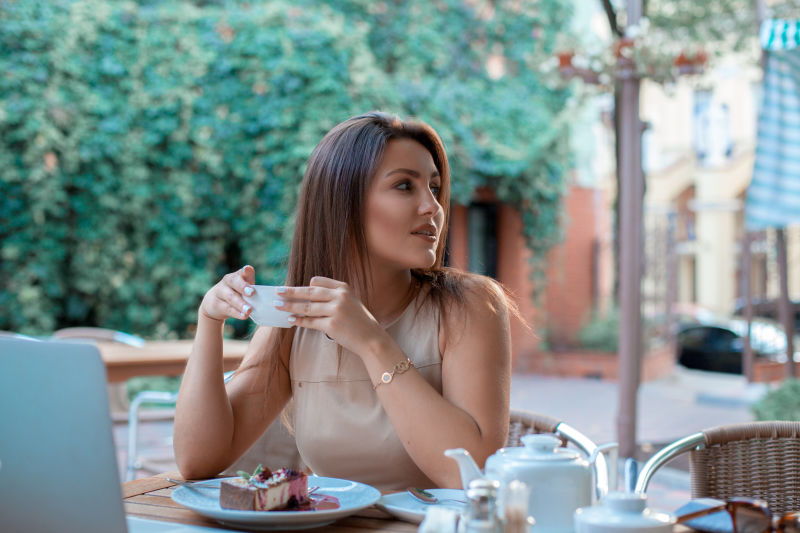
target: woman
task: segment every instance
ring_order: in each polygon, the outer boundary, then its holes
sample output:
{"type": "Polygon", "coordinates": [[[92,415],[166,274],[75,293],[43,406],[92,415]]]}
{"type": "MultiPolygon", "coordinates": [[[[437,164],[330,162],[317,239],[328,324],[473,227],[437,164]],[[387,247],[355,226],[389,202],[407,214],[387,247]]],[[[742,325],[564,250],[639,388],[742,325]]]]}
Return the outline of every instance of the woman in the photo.
{"type": "Polygon", "coordinates": [[[256,272],[249,266],[227,275],[205,295],[200,308],[195,342],[180,390],[175,419],[174,449],[178,467],[186,479],[214,476],[239,457],[292,400],[290,413],[300,455],[316,474],[362,481],[384,490],[417,487],[461,487],[457,465],[442,454],[447,448],[466,447],[480,464],[506,441],[508,421],[511,353],[508,314],[513,308],[501,289],[491,279],[442,267],[449,206],[449,168],[442,141],[429,125],[375,112],[349,119],[333,128],[312,152],[301,188],[284,297],[275,307],[292,313],[293,329],[258,328],[238,372],[226,386],[222,379],[222,329],[225,318],[246,318],[251,310],[242,296],[251,294],[256,272]]]}

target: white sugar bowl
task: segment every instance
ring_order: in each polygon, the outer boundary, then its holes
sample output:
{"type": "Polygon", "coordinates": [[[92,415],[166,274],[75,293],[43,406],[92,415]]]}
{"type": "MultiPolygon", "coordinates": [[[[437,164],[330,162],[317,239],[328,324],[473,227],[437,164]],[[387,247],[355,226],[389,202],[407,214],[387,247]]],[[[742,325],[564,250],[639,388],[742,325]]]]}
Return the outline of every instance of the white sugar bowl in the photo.
{"type": "Polygon", "coordinates": [[[600,505],[580,508],[574,514],[575,533],[671,533],[676,522],[675,516],[670,513],[653,510],[646,507],[646,496],[642,494],[615,492],[607,495],[600,505]]]}

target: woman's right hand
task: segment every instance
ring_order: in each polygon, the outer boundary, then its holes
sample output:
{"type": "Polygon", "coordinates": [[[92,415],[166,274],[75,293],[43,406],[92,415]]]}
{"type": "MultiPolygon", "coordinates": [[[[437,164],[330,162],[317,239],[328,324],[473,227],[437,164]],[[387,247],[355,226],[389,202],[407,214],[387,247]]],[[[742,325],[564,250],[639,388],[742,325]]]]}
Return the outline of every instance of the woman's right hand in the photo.
{"type": "Polygon", "coordinates": [[[243,295],[249,296],[255,293],[252,286],[255,282],[254,267],[247,265],[237,271],[227,274],[205,294],[199,310],[199,314],[213,320],[223,321],[230,317],[241,319],[247,319],[253,308],[244,301],[243,295]]]}

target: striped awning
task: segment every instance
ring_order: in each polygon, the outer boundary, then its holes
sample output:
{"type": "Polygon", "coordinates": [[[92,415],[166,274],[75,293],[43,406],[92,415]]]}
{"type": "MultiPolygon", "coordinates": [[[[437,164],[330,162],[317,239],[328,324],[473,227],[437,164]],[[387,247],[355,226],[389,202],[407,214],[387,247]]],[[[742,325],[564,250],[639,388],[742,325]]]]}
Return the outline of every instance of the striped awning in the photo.
{"type": "Polygon", "coordinates": [[[800,46],[800,19],[767,19],[761,24],[759,37],[761,46],[764,50],[769,51],[790,50],[800,46]]]}
{"type": "Polygon", "coordinates": [[[767,51],[763,85],[763,94],[759,116],[755,163],[752,179],[747,191],[745,214],[747,229],[752,231],[772,227],[783,227],[800,222],[800,20],[767,20],[762,24],[760,36],[762,47],[767,51]]]}

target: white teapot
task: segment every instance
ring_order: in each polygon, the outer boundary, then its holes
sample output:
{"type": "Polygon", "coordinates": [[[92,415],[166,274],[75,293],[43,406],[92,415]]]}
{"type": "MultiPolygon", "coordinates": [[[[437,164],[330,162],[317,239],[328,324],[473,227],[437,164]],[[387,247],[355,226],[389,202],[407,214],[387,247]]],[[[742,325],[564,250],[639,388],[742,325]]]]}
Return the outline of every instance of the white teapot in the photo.
{"type": "MultiPolygon", "coordinates": [[[[513,480],[520,480],[530,488],[528,512],[536,520],[536,533],[572,533],[574,525],[573,514],[579,508],[591,505],[597,492],[593,475],[593,465],[600,451],[616,447],[616,443],[600,446],[588,460],[576,451],[561,447],[561,439],[551,434],[537,434],[522,436],[523,447],[501,448],[486,460],[485,477],[498,480],[503,487],[513,480]]],[[[467,487],[471,480],[483,475],[467,451],[461,448],[445,450],[445,455],[458,461],[463,485],[467,487]]],[[[609,469],[616,470],[616,465],[609,465],[609,469]]]]}

